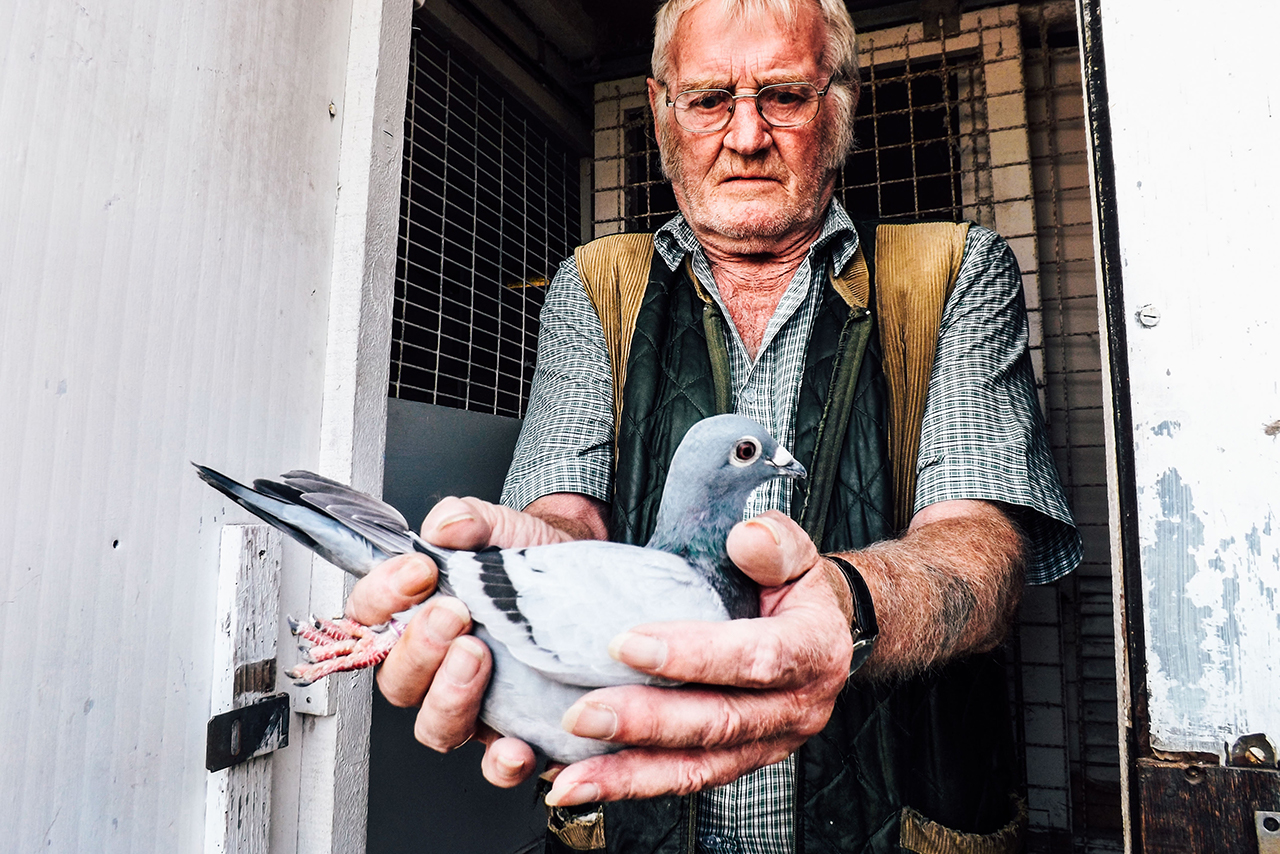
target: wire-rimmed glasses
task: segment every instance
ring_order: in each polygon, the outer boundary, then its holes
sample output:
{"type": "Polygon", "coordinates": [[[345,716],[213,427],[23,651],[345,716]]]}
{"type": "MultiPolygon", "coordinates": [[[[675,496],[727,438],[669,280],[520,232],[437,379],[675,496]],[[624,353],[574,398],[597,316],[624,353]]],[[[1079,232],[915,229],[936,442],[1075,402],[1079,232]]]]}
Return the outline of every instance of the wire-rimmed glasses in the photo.
{"type": "Polygon", "coordinates": [[[666,97],[666,106],[673,107],[677,121],[683,129],[693,133],[708,133],[721,130],[728,125],[739,99],[753,99],[758,115],[773,128],[790,128],[804,125],[812,121],[818,114],[822,99],[831,87],[831,81],[821,90],[808,82],[791,82],[766,85],[753,93],[735,94],[725,89],[693,89],[682,92],[673,99],[666,97]]]}

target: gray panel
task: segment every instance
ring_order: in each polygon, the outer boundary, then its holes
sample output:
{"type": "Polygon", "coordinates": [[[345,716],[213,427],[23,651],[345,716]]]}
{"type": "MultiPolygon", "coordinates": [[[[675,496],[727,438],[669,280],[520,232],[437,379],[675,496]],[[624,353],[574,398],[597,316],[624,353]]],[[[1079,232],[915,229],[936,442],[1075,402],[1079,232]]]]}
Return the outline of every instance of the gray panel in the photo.
{"type": "Polygon", "coordinates": [[[427,512],[439,498],[449,495],[470,495],[497,502],[521,423],[516,419],[391,398],[388,402],[388,415],[384,499],[402,512],[413,528],[417,528],[427,512]]]}
{"type": "MultiPolygon", "coordinates": [[[[375,694],[371,740],[367,852],[371,854],[472,854],[511,854],[539,847],[546,816],[536,797],[532,782],[512,790],[500,790],[484,780],[478,768],[483,748],[476,743],[444,756],[416,743],[412,733],[415,710],[394,708],[375,694]]],[[[519,420],[389,398],[384,496],[416,528],[435,501],[446,495],[471,495],[497,501],[520,426],[519,420]]]]}

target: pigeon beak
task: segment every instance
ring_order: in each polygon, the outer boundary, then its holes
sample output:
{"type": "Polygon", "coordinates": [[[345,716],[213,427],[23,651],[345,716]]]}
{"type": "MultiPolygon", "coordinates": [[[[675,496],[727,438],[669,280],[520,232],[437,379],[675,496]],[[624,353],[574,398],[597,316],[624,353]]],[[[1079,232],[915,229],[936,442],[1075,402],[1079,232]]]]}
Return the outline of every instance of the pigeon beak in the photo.
{"type": "Polygon", "coordinates": [[[793,457],[789,451],[779,445],[774,455],[764,462],[769,465],[775,467],[778,475],[790,478],[803,478],[807,475],[805,468],[793,457]]]}

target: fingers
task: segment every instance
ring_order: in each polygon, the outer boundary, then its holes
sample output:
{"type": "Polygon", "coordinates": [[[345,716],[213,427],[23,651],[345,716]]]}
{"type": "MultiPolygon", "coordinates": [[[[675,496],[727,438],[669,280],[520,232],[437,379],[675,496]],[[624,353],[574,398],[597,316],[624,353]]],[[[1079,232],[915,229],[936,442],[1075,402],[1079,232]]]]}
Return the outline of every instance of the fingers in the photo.
{"type": "Polygon", "coordinates": [[[447,752],[466,742],[476,731],[481,702],[492,666],[489,650],[481,641],[469,635],[463,635],[450,644],[442,663],[425,696],[415,722],[414,733],[417,740],[424,745],[440,752],[447,752]]]}
{"type": "Polygon", "coordinates": [[[843,655],[846,671],[851,648],[848,619],[824,569],[761,598],[767,618],[721,622],[672,622],[641,625],[612,639],[608,652],[617,660],[640,671],[683,682],[751,688],[788,688],[807,684],[838,665],[843,655]]]}
{"type": "Polygon", "coordinates": [[[504,788],[511,788],[527,780],[536,769],[536,759],[532,748],[521,740],[508,737],[495,737],[487,746],[481,764],[482,773],[487,780],[494,785],[504,788]]]}
{"type": "Polygon", "coordinates": [[[563,728],[577,735],[631,745],[658,746],[666,748],[721,748],[780,738],[793,739],[797,744],[820,731],[829,717],[833,699],[844,680],[837,678],[836,684],[826,683],[794,691],[715,690],[690,687],[674,690],[640,686],[609,688],[592,692],[569,708],[562,721],[563,728]]]}
{"type": "Polygon", "coordinates": [[[414,726],[415,738],[424,745],[446,753],[466,742],[476,731],[480,708],[492,666],[491,654],[483,642],[466,633],[472,625],[466,606],[454,598],[440,596],[432,599],[412,618],[399,641],[392,649],[377,676],[379,688],[391,704],[403,707],[421,705],[414,726]]]}
{"type": "Polygon", "coordinates": [[[570,539],[570,535],[548,524],[538,517],[471,497],[464,498],[446,497],[436,504],[423,521],[422,536],[431,543],[457,549],[477,550],[486,546],[521,547],[561,542],[570,539]]]}
{"type": "Polygon", "coordinates": [[[810,680],[820,657],[818,651],[810,650],[802,637],[786,636],[788,626],[777,621],[739,620],[722,623],[672,622],[640,626],[613,639],[608,650],[615,659],[635,669],[681,682],[756,688],[794,686],[810,680]]]}
{"type": "Polygon", "coordinates": [[[769,510],[757,517],[737,524],[730,532],[727,542],[728,555],[742,571],[762,586],[775,587],[796,580],[819,562],[819,555],[812,541],[795,522],[776,510],[769,510]]]}
{"type": "Polygon", "coordinates": [[[551,806],[569,806],[592,802],[651,798],[666,794],[688,794],[716,785],[727,783],[753,770],[782,760],[797,748],[800,742],[751,742],[729,750],[655,750],[639,748],[592,758],[569,766],[556,777],[545,801],[551,806]]]}
{"type": "Polygon", "coordinates": [[[460,601],[451,597],[438,596],[432,599],[415,614],[406,627],[403,635],[391,650],[377,676],[378,685],[385,697],[394,705],[402,707],[414,706],[421,703],[446,657],[452,643],[471,628],[470,613],[460,601]]]}
{"type": "MultiPolygon", "coordinates": [[[[728,781],[785,757],[824,726],[847,679],[852,644],[847,622],[825,570],[802,575],[792,583],[766,591],[761,603],[769,617],[723,623],[666,623],[641,626],[616,638],[609,648],[614,657],[641,670],[690,683],[677,689],[633,686],[600,689],[583,696],[566,714],[561,725],[572,733],[636,747],[571,765],[556,778],[547,803],[561,805],[692,792],[728,781]]],[[[745,525],[748,537],[763,534],[765,551],[785,552],[786,526],[779,544],[768,524],[754,531],[745,525]]]]}
{"type": "Polygon", "coordinates": [[[492,518],[498,509],[493,505],[476,498],[445,497],[435,504],[424,519],[421,530],[423,538],[432,543],[454,549],[477,550],[490,544],[493,529],[492,518]]]}
{"type": "Polygon", "coordinates": [[[437,583],[437,571],[434,563],[423,555],[407,554],[392,558],[379,565],[355,585],[346,605],[346,615],[366,625],[376,625],[387,622],[392,615],[408,609],[422,601],[434,591],[437,583]]]}

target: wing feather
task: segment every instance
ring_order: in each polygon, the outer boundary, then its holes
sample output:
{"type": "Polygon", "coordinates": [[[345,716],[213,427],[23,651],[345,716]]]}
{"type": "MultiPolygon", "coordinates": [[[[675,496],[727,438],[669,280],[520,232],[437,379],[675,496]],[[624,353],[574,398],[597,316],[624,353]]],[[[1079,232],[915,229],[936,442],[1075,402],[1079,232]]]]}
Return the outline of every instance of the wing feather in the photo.
{"type": "Polygon", "coordinates": [[[608,643],[618,634],[642,623],[672,620],[723,620],[729,618],[719,597],[702,576],[679,557],[660,551],[616,543],[578,542],[478,554],[458,553],[449,558],[448,574],[453,591],[467,604],[476,620],[518,660],[549,677],[570,684],[589,687],[654,681],[608,656],[608,643]]]}

